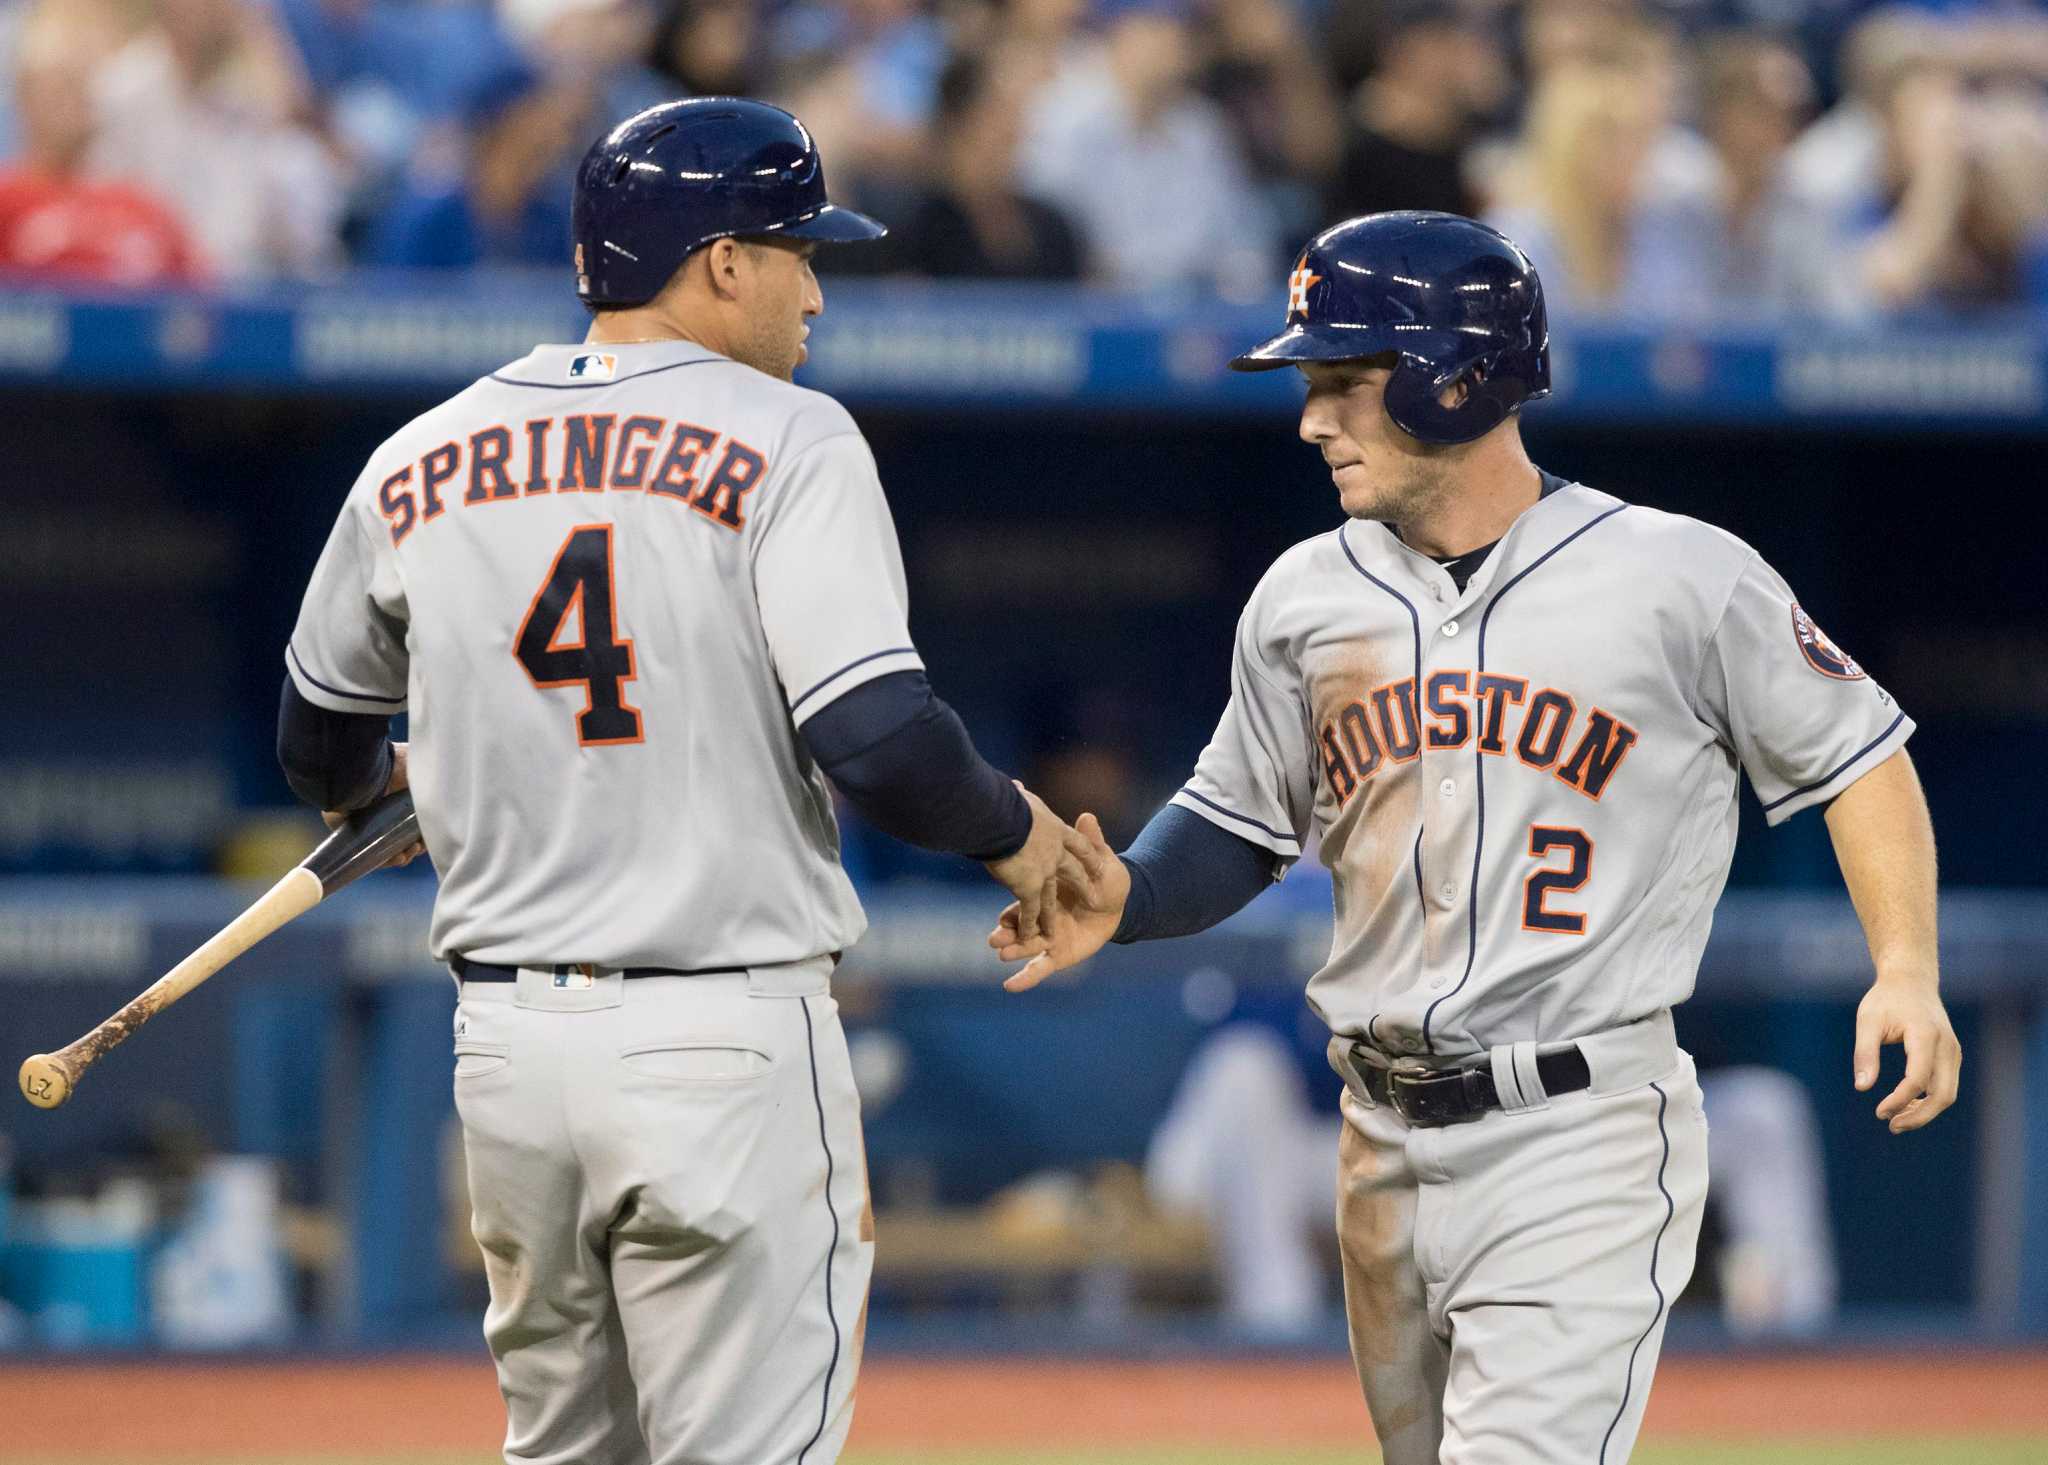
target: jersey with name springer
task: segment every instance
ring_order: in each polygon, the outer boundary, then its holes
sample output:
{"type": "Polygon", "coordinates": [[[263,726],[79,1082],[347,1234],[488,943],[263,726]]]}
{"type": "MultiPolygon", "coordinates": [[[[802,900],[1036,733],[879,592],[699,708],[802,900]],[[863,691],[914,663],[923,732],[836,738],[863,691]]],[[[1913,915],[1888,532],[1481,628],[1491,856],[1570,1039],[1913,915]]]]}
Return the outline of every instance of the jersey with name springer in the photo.
{"type": "Polygon", "coordinates": [[[378,449],[350,492],[311,582],[286,657],[298,690],[337,712],[410,713],[410,783],[441,882],[430,936],[433,954],[515,965],[575,960],[606,966],[758,966],[801,960],[851,946],[866,922],[841,866],[828,788],[796,733],[803,719],[870,678],[922,667],[909,636],[901,555],[871,451],[838,403],[682,341],[539,348],[408,424],[378,449]]]}

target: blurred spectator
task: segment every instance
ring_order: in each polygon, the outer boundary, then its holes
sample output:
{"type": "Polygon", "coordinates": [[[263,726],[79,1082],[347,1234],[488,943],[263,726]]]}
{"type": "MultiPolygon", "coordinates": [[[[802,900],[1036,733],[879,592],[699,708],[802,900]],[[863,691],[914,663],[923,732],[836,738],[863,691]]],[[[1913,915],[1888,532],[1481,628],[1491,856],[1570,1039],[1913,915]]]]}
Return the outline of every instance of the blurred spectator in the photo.
{"type": "Polygon", "coordinates": [[[344,183],[337,163],[304,124],[311,104],[295,54],[264,8],[238,0],[149,0],[149,22],[106,63],[95,79],[96,127],[88,165],[96,176],[133,183],[166,201],[177,213],[211,271],[227,281],[317,273],[337,264],[344,183]]]}
{"type": "MultiPolygon", "coordinates": [[[[1634,0],[1530,0],[1518,10],[1522,94],[1510,117],[1494,119],[1526,128],[1536,98],[1555,74],[1617,71],[1632,77],[1646,94],[1659,100],[1664,123],[1651,143],[1644,173],[1653,190],[1688,192],[1706,187],[1715,169],[1707,148],[1692,132],[1670,124],[1685,91],[1686,59],[1679,31],[1634,0]]],[[[1506,137],[1498,135],[1480,141],[1467,156],[1467,178],[1488,210],[1507,199],[1519,186],[1514,177],[1519,154],[1506,137]]],[[[1466,0],[1480,6],[1486,0],[1466,0]]]]}
{"type": "Polygon", "coordinates": [[[1377,63],[1348,100],[1341,161],[1326,192],[1325,215],[1328,220],[1391,209],[1428,209],[1474,216],[1482,206],[1465,173],[1465,151],[1486,119],[1502,104],[1508,83],[1505,59],[1496,40],[1469,12],[1445,0],[1412,0],[1388,12],[1377,48],[1377,63]]]}
{"type": "Polygon", "coordinates": [[[1724,1239],[1716,1263],[1723,1319],[1738,1336],[1811,1334],[1825,1327],[1835,1315],[1839,1280],[1827,1196],[1821,1128],[1812,1097],[1791,1074],[1769,1067],[1746,1065],[1711,1069],[1701,1075],[1702,1100],[1714,1141],[1709,1150],[1709,1193],[1724,1239]]]}
{"type": "Polygon", "coordinates": [[[1257,191],[1222,111],[1191,88],[1196,56],[1185,12],[1177,0],[1107,0],[1104,32],[1096,43],[1077,49],[1037,99],[1029,114],[1020,163],[1022,186],[1063,209],[1082,226],[1094,277],[1117,287],[1138,290],[1205,284],[1239,297],[1262,296],[1271,289],[1278,245],[1275,223],[1257,191]]]}
{"type": "MultiPolygon", "coordinates": [[[[1046,76],[1069,56],[1078,43],[1089,12],[1089,0],[990,0],[989,8],[993,18],[992,34],[1006,50],[1028,54],[1046,76]]],[[[971,26],[959,30],[962,45],[970,44],[971,26]]]]}
{"type": "Polygon", "coordinates": [[[162,203],[129,185],[89,180],[82,172],[94,131],[90,76],[108,36],[103,28],[46,4],[22,35],[14,66],[15,99],[22,144],[18,158],[0,172],[0,272],[123,286],[142,286],[192,281],[202,274],[180,221],[162,203]]]}
{"type": "Polygon", "coordinates": [[[1973,305],[2040,296],[2048,255],[2048,106],[2042,94],[2044,24],[2002,22],[1990,29],[1936,21],[1914,11],[1890,10],[1871,15],[1848,38],[1845,67],[1852,93],[1796,143],[1787,159],[1788,184],[1804,228],[1787,232],[1783,265],[1793,299],[1844,314],[1932,305],[1973,305]],[[1986,50],[1987,34],[2004,39],[2011,51],[1986,50]]]}
{"type": "Polygon", "coordinates": [[[1788,304],[1790,289],[1780,269],[1786,231],[1810,227],[1789,195],[1784,177],[1784,158],[1813,111],[1813,84],[1802,58],[1788,46],[1767,36],[1734,33],[1707,38],[1700,51],[1702,129],[1718,163],[1712,195],[1703,200],[1703,241],[1711,254],[1709,287],[1723,310],[1767,310],[1788,304]]]}
{"type": "Polygon", "coordinates": [[[1646,17],[1636,0],[1529,0],[1521,12],[1521,46],[1524,69],[1532,92],[1557,70],[1588,65],[1608,65],[1631,71],[1656,73],[1648,79],[1659,92],[1668,93],[1675,79],[1675,59],[1669,31],[1646,17]]]}
{"type": "Polygon", "coordinates": [[[279,14],[302,57],[331,141],[348,160],[353,182],[348,237],[356,240],[390,203],[413,164],[452,156],[458,168],[467,161],[460,141],[465,121],[480,110],[480,99],[499,99],[516,94],[530,83],[529,69],[488,8],[480,5],[393,4],[386,0],[278,0],[279,14]]]}
{"type": "Polygon", "coordinates": [[[1306,237],[1320,230],[1322,210],[1317,184],[1335,168],[1341,140],[1338,109],[1328,70],[1293,0],[1213,0],[1205,10],[1203,36],[1211,53],[1200,79],[1201,90],[1221,104],[1246,152],[1253,174],[1260,179],[1289,238],[1306,237]]]}
{"type": "Polygon", "coordinates": [[[1654,164],[1666,128],[1668,99],[1653,74],[1600,63],[1573,62],[1557,66],[1539,82],[1531,100],[1521,151],[1504,186],[1504,203],[1489,211],[1488,220],[1523,247],[1538,267],[1556,318],[1587,314],[1657,317],[1700,314],[1707,308],[1710,258],[1702,238],[1702,190],[1697,182],[1680,185],[1654,164]]]}
{"type": "Polygon", "coordinates": [[[1307,1334],[1325,1317],[1332,1291],[1319,1257],[1337,1183],[1337,1145],[1342,1122],[1335,1111],[1334,1080],[1325,1081],[1311,1098],[1289,1041],[1264,1022],[1238,1020],[1219,1027],[1193,1053],[1167,1112],[1154,1130],[1144,1167],[1148,1193],[1163,1210],[1199,1216],[1208,1224],[1225,1319],[1248,1332],[1276,1341],[1307,1334]]]}
{"type": "Polygon", "coordinates": [[[753,95],[759,91],[758,16],[753,0],[666,0],[656,23],[649,56],[650,67],[673,83],[676,96],[753,95]]]}
{"type": "Polygon", "coordinates": [[[855,189],[906,184],[921,175],[926,161],[927,134],[947,53],[944,34],[921,0],[806,0],[784,11],[770,43],[780,69],[779,88],[833,161],[833,184],[855,189]]]}
{"type": "MultiPolygon", "coordinates": [[[[24,24],[32,8],[31,3],[6,3],[0,0],[0,77],[12,78],[15,73],[24,24]]],[[[19,150],[19,134],[12,87],[0,84],[0,159],[13,159],[19,150]]]]}
{"type": "Polygon", "coordinates": [[[934,127],[938,157],[933,185],[907,200],[887,237],[870,248],[844,252],[832,261],[836,273],[846,264],[865,272],[969,278],[1024,278],[1070,280],[1081,276],[1080,244],[1070,223],[1050,204],[1018,194],[1014,186],[1016,149],[1026,89],[1015,65],[990,64],[969,54],[955,57],[941,78],[934,127]]]}
{"type": "Polygon", "coordinates": [[[2048,306],[2048,102],[2039,90],[2014,85],[1984,97],[1977,105],[1972,192],[1962,229],[1964,250],[1980,261],[1984,272],[1977,283],[1986,298],[2048,306]]]}
{"type": "Polygon", "coordinates": [[[488,91],[477,98],[468,133],[443,129],[432,148],[422,150],[396,201],[371,238],[370,255],[380,263],[460,269],[482,263],[565,265],[570,256],[569,207],[575,168],[592,142],[621,119],[673,96],[673,88],[641,63],[652,32],[653,14],[637,0],[522,0],[504,13],[510,35],[521,44],[535,72],[509,92],[488,91]]]}

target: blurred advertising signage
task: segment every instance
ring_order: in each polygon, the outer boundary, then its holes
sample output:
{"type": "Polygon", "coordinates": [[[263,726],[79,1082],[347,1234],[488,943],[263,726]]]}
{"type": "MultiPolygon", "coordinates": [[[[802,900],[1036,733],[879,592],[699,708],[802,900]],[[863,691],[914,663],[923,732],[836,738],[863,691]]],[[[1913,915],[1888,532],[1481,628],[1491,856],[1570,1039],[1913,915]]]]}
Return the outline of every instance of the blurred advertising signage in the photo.
{"type": "Polygon", "coordinates": [[[143,914],[132,909],[58,905],[47,907],[0,906],[0,980],[15,982],[49,982],[81,977],[131,976],[144,969],[149,951],[150,927],[143,914]]]}
{"type": "Polygon", "coordinates": [[[374,379],[404,381],[480,376],[522,356],[541,343],[579,339],[588,324],[558,308],[505,309],[503,305],[411,303],[380,305],[356,295],[342,302],[309,304],[296,318],[293,351],[295,368],[307,379],[374,379]]]}
{"type": "Polygon", "coordinates": [[[384,910],[357,916],[347,927],[344,965],[351,976],[374,981],[428,977],[450,980],[447,969],[434,962],[429,953],[430,900],[423,898],[417,905],[384,910]]]}
{"type": "Polygon", "coordinates": [[[871,306],[821,318],[814,329],[818,338],[802,380],[820,390],[900,391],[928,397],[956,394],[1066,398],[1077,394],[1088,382],[1091,340],[1086,327],[983,314],[952,317],[886,312],[871,306]]]}
{"type": "Polygon", "coordinates": [[[91,868],[184,866],[200,860],[226,826],[234,807],[232,779],[216,761],[164,762],[73,761],[68,760],[0,762],[0,868],[62,867],[82,862],[91,868]]]}
{"type": "Polygon", "coordinates": [[[1778,399],[1796,411],[1936,413],[2025,419],[2040,416],[2048,405],[2040,347],[2028,339],[1945,334],[1937,336],[1888,335],[1880,340],[1864,339],[1783,346],[1777,359],[1776,384],[1778,399]]]}

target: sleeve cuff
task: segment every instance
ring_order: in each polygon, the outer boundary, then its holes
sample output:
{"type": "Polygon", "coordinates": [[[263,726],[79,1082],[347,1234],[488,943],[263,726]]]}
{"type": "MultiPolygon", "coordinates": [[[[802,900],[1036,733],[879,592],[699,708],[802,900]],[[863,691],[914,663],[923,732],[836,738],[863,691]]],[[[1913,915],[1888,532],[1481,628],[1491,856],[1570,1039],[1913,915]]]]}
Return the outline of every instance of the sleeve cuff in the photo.
{"type": "Polygon", "coordinates": [[[294,647],[288,643],[285,657],[288,673],[302,696],[308,701],[329,711],[394,716],[407,711],[407,696],[388,697],[349,689],[321,679],[306,669],[294,647]]]}
{"type": "Polygon", "coordinates": [[[801,691],[791,699],[789,708],[792,719],[799,727],[811,716],[856,687],[883,676],[899,672],[924,670],[924,664],[913,646],[900,646],[870,653],[848,662],[801,691]]]}
{"type": "Polygon", "coordinates": [[[1767,824],[1776,826],[1806,808],[1832,799],[1904,746],[1917,725],[1901,711],[1883,732],[1818,781],[1794,789],[1762,805],[1767,824]]]}
{"type": "Polygon", "coordinates": [[[1169,801],[1172,805],[1188,810],[1222,829],[1264,849],[1289,862],[1299,859],[1302,852],[1300,841],[1290,834],[1226,807],[1189,787],[1184,787],[1169,801]]]}

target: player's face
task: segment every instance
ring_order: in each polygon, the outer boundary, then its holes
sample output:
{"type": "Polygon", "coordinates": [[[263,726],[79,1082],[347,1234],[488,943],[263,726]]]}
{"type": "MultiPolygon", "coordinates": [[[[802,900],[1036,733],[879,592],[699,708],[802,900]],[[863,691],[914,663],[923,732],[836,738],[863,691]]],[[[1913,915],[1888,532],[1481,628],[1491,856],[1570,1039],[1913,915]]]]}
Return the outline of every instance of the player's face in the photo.
{"type": "Polygon", "coordinates": [[[1392,356],[1328,363],[1303,363],[1300,369],[1308,384],[1299,430],[1302,439],[1318,449],[1329,467],[1345,513],[1351,517],[1398,523],[1414,518],[1443,489],[1443,455],[1404,432],[1386,415],[1383,390],[1392,370],[1392,356]]]}
{"type": "Polygon", "coordinates": [[[807,241],[758,241],[745,251],[749,262],[749,298],[745,304],[749,331],[745,362],[768,374],[788,380],[807,357],[808,320],[823,311],[822,293],[810,262],[817,246],[807,241]]]}

